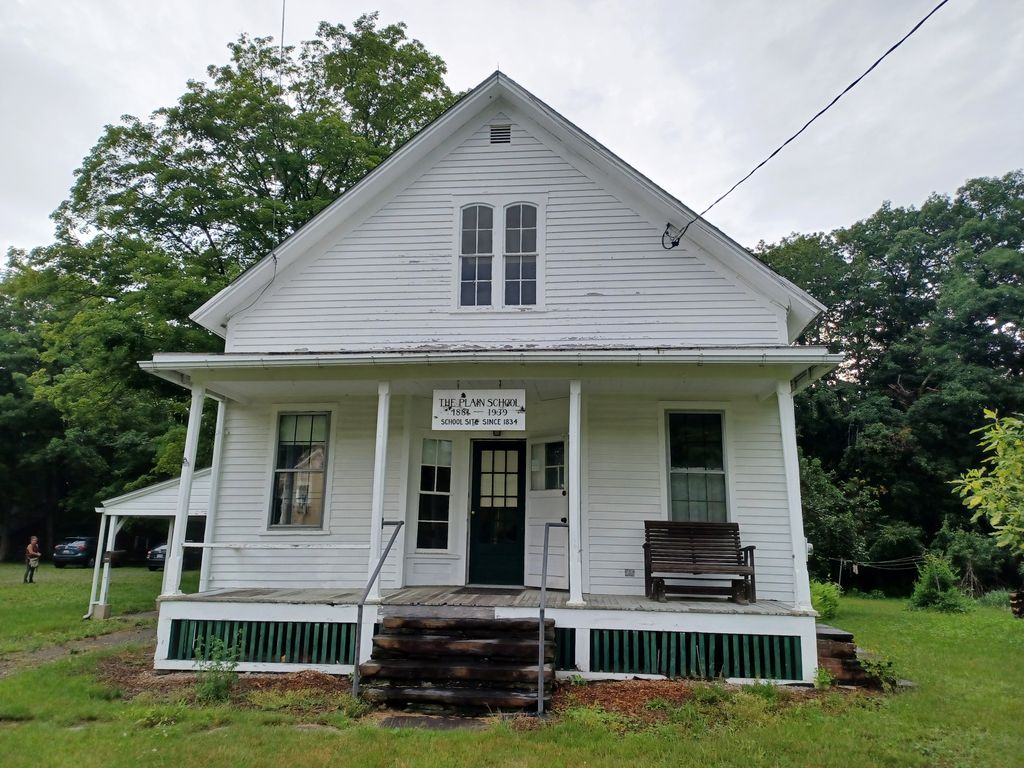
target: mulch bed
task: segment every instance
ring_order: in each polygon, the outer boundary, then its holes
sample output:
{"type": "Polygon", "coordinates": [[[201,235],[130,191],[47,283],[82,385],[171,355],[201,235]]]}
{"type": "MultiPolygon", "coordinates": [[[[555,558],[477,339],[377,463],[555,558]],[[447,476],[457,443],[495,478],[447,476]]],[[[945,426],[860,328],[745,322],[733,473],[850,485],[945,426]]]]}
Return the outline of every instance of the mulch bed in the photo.
{"type": "MultiPolygon", "coordinates": [[[[124,699],[131,699],[141,694],[168,695],[176,693],[191,694],[196,682],[196,674],[188,672],[156,673],[152,668],[152,652],[145,650],[136,650],[104,658],[98,663],[96,673],[101,682],[120,691],[124,699]]],[[[317,692],[327,694],[348,694],[352,688],[348,677],[331,675],[313,671],[302,671],[288,674],[272,673],[241,673],[231,695],[233,699],[244,699],[247,694],[258,691],[284,692],[297,690],[317,692]]]]}

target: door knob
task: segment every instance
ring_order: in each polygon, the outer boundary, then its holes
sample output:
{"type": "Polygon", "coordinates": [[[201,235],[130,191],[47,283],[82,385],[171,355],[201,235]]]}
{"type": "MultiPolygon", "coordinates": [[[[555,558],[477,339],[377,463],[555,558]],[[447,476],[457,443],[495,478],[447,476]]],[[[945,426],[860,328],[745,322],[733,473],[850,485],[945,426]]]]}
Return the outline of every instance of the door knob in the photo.
{"type": "Polygon", "coordinates": [[[567,523],[567,518],[565,517],[561,517],[560,520],[561,523],[567,523]]]}

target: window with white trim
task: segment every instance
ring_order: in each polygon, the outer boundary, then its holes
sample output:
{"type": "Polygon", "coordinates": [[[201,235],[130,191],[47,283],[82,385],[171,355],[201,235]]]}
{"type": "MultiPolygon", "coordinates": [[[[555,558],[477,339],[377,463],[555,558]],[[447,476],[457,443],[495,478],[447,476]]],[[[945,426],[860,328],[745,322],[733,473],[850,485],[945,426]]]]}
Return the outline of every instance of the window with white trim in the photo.
{"type": "Polygon", "coordinates": [[[424,438],[422,446],[416,545],[416,549],[427,549],[444,550],[448,549],[452,453],[452,440],[424,438]]]}
{"type": "Polygon", "coordinates": [[[726,485],[722,417],[719,413],[671,412],[667,414],[669,478],[669,520],[704,522],[727,522],[726,485]]]}
{"type": "Polygon", "coordinates": [[[485,205],[470,205],[463,208],[461,214],[460,275],[460,306],[490,306],[492,302],[493,220],[493,209],[485,205]]]}
{"type": "Polygon", "coordinates": [[[517,200],[509,196],[470,201],[458,209],[457,306],[477,308],[532,308],[541,304],[542,205],[530,200],[517,200]]]}
{"type": "Polygon", "coordinates": [[[270,515],[270,527],[322,527],[323,521],[329,422],[329,413],[281,413],[278,417],[273,492],[270,515]]]}
{"type": "Polygon", "coordinates": [[[504,248],[504,289],[506,306],[528,306],[537,304],[537,207],[528,203],[518,203],[505,207],[504,248]]]}

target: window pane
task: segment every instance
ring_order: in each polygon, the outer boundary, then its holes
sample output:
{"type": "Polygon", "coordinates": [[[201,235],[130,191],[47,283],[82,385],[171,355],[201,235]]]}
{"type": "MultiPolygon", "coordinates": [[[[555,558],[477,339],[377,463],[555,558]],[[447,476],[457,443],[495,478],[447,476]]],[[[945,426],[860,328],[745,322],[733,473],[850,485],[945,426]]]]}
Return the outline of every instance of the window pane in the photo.
{"type": "Polygon", "coordinates": [[[560,489],[560,467],[548,467],[545,471],[545,489],[560,489]]]}
{"type": "Polygon", "coordinates": [[[537,224],[537,210],[535,206],[529,205],[522,205],[521,208],[522,209],[521,220],[523,228],[535,228],[537,224]]]}
{"type": "Polygon", "coordinates": [[[326,414],[313,415],[312,432],[311,440],[314,442],[326,442],[328,418],[326,414]]]}
{"type": "Polygon", "coordinates": [[[437,457],[437,465],[446,466],[450,467],[452,462],[452,441],[448,440],[436,440],[438,446],[437,457]]]}
{"type": "Polygon", "coordinates": [[[432,466],[423,465],[421,468],[420,491],[431,491],[435,490],[434,484],[435,482],[435,468],[432,466]]]}
{"type": "Polygon", "coordinates": [[[488,257],[478,257],[477,262],[477,276],[479,280],[484,281],[484,280],[489,281],[492,275],[491,271],[492,263],[492,259],[488,257]]]}
{"type": "Polygon", "coordinates": [[[475,279],[476,275],[476,259],[472,257],[464,257],[460,258],[461,264],[460,276],[462,281],[471,281],[475,279]]]}
{"type": "Polygon", "coordinates": [[[465,255],[471,255],[476,253],[476,232],[471,230],[469,231],[463,231],[461,238],[461,253],[465,255]]]}
{"type": "Polygon", "coordinates": [[[708,502],[708,519],[712,522],[727,522],[726,507],[725,502],[708,502]]]}
{"type": "Polygon", "coordinates": [[[518,471],[518,451],[507,451],[506,470],[508,472],[513,473],[518,471]]]}
{"type": "Polygon", "coordinates": [[[480,230],[489,230],[493,228],[493,211],[491,208],[484,206],[478,206],[478,225],[480,230]]]}
{"type": "Polygon", "coordinates": [[[537,249],[537,241],[536,230],[532,229],[523,229],[521,237],[521,245],[520,252],[527,253],[535,253],[537,249]]]}
{"type": "Polygon", "coordinates": [[[688,484],[688,496],[691,501],[707,501],[707,482],[706,475],[702,474],[691,474],[687,476],[688,484]]]}
{"type": "Polygon", "coordinates": [[[512,230],[506,230],[506,252],[514,254],[521,252],[521,234],[520,230],[514,229],[512,230]]]}
{"type": "Polygon", "coordinates": [[[506,279],[514,280],[519,279],[521,275],[522,257],[516,256],[509,256],[505,261],[505,275],[506,279]]]}
{"type": "Polygon", "coordinates": [[[484,254],[488,254],[492,253],[492,232],[489,230],[482,230],[478,232],[477,249],[477,253],[484,254]]]}
{"type": "Polygon", "coordinates": [[[279,423],[279,441],[283,443],[286,442],[294,442],[295,436],[296,415],[281,415],[279,423]]]}
{"type": "Polygon", "coordinates": [[[523,279],[535,279],[537,275],[536,264],[536,256],[522,256],[520,259],[522,265],[521,270],[521,275],[523,279]]]}
{"type": "Polygon", "coordinates": [[[422,453],[422,464],[437,464],[437,456],[438,440],[429,438],[423,440],[422,453]]]}
{"type": "Polygon", "coordinates": [[[476,304],[480,306],[489,306],[491,303],[491,283],[489,281],[478,283],[477,292],[477,299],[476,304]]]}
{"type": "Polygon", "coordinates": [[[481,467],[483,472],[490,472],[493,468],[493,458],[494,452],[491,450],[485,450],[481,452],[481,467]]]}
{"type": "Polygon", "coordinates": [[[517,306],[521,304],[520,291],[520,283],[516,281],[510,281],[505,283],[505,304],[511,306],[517,306]]]}
{"type": "Polygon", "coordinates": [[[460,297],[460,306],[472,306],[476,305],[476,296],[475,283],[471,282],[464,282],[461,284],[460,297]]]}
{"type": "Polygon", "coordinates": [[[521,206],[515,205],[506,208],[506,228],[519,228],[521,219],[521,206]]]}
{"type": "Polygon", "coordinates": [[[520,301],[521,305],[536,305],[536,282],[532,280],[522,282],[520,292],[520,301]]]}
{"type": "Polygon", "coordinates": [[[451,471],[450,467],[441,466],[436,469],[436,480],[435,491],[442,493],[450,493],[450,485],[451,471]]]}
{"type": "Polygon", "coordinates": [[[673,502],[679,501],[684,502],[689,500],[687,477],[686,473],[672,473],[671,480],[671,493],[673,502]]]}
{"type": "Polygon", "coordinates": [[[477,227],[477,214],[478,208],[475,206],[471,206],[463,209],[462,220],[462,230],[475,230],[477,227]]]}
{"type": "Polygon", "coordinates": [[[546,444],[546,465],[560,465],[564,464],[564,442],[560,441],[556,442],[551,442],[546,444]]]}
{"type": "Polygon", "coordinates": [[[417,548],[422,549],[448,549],[448,526],[447,522],[430,522],[422,521],[418,523],[417,534],[417,548]]]}
{"type": "Polygon", "coordinates": [[[725,478],[724,474],[711,474],[706,476],[707,478],[708,500],[714,502],[725,502],[725,478]]]}
{"type": "Polygon", "coordinates": [[[494,458],[494,472],[504,472],[505,468],[505,460],[506,452],[503,450],[496,450],[493,452],[494,458]]]}

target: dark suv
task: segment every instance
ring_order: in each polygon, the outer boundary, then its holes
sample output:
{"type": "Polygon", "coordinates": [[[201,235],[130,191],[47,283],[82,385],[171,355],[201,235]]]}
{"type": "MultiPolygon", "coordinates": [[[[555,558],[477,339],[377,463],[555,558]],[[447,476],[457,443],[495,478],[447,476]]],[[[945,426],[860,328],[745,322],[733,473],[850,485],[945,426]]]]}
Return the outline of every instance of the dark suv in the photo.
{"type": "Polygon", "coordinates": [[[74,536],[66,538],[55,546],[53,554],[54,564],[58,569],[70,564],[86,566],[94,566],[97,553],[97,537],[91,536],[74,536]]]}

